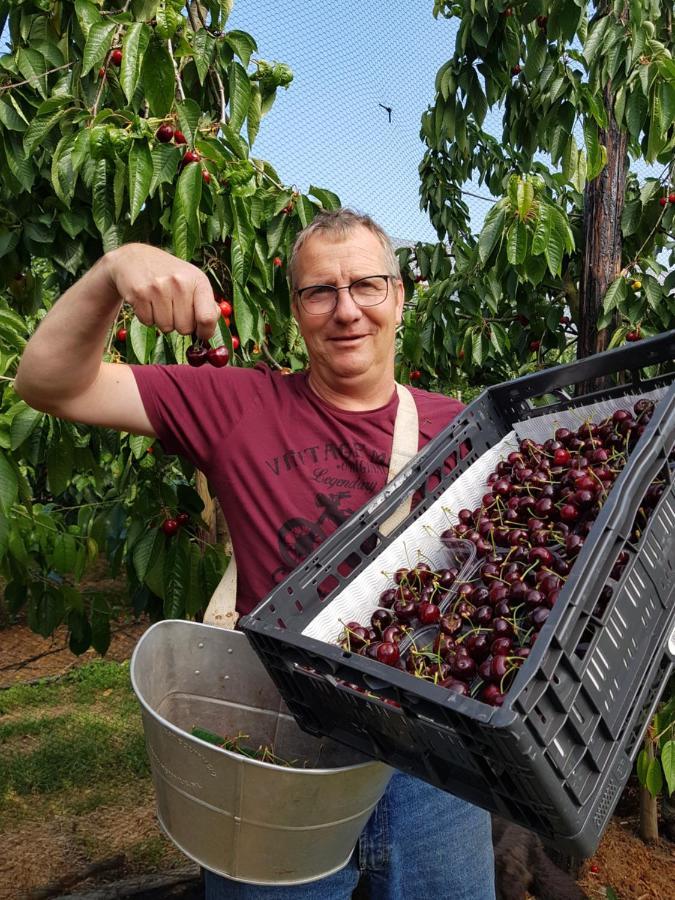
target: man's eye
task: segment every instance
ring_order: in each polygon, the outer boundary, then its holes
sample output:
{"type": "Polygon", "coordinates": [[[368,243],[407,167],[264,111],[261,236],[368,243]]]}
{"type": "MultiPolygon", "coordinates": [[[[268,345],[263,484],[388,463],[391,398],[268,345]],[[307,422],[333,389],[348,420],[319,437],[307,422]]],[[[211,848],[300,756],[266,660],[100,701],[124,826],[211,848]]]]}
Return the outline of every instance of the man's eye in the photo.
{"type": "Polygon", "coordinates": [[[326,300],[331,300],[334,294],[334,290],[327,286],[316,286],[318,287],[312,288],[305,292],[305,297],[311,302],[320,302],[326,300]]]}

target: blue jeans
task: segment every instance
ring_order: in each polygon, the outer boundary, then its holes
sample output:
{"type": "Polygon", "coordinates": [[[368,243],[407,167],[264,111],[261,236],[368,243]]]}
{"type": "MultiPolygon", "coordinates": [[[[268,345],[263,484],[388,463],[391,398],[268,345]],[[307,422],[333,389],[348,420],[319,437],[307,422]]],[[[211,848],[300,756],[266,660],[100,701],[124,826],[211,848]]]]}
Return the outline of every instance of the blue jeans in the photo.
{"type": "Polygon", "coordinates": [[[395,772],[382,799],[371,816],[347,865],[339,871],[323,879],[298,886],[260,886],[238,882],[205,870],[205,900],[349,900],[361,876],[366,878],[371,900],[495,900],[494,867],[490,817],[488,813],[409,775],[395,772]]]}

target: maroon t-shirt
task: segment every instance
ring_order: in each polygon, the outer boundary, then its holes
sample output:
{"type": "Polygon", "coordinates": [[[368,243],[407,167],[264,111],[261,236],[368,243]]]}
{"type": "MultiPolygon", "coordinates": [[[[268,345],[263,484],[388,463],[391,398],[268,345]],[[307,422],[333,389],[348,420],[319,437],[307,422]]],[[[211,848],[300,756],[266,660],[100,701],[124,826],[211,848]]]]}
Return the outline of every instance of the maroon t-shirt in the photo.
{"type": "MultiPolygon", "coordinates": [[[[149,365],[132,367],[147,415],[165,451],[182,456],[203,471],[221,504],[230,530],[238,569],[238,611],[246,614],[345,520],[384,487],[387,477],[398,398],[395,391],[386,406],[370,411],[343,411],[323,401],[309,387],[306,373],[282,375],[261,364],[253,369],[149,365]]],[[[460,412],[462,404],[450,397],[411,388],[419,416],[420,449],[460,412]]]]}

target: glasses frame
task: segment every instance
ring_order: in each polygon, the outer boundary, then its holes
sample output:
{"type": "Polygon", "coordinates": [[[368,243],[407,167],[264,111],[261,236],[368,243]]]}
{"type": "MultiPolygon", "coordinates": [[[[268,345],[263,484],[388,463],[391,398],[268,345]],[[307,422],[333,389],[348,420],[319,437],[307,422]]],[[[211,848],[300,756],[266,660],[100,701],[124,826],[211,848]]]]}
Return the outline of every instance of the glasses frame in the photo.
{"type": "Polygon", "coordinates": [[[309,315],[327,315],[333,312],[337,306],[340,289],[341,290],[347,289],[351,298],[354,303],[361,308],[372,308],[385,302],[388,297],[388,293],[389,283],[391,279],[398,280],[398,277],[390,274],[376,274],[368,276],[363,276],[346,285],[339,286],[324,284],[314,284],[294,291],[303,310],[309,315]],[[360,282],[372,278],[384,278],[386,283],[386,289],[384,297],[375,303],[371,304],[360,304],[352,294],[352,288],[360,282]],[[330,289],[334,291],[334,302],[331,308],[322,312],[316,312],[307,308],[302,296],[306,291],[322,287],[330,289]]]}

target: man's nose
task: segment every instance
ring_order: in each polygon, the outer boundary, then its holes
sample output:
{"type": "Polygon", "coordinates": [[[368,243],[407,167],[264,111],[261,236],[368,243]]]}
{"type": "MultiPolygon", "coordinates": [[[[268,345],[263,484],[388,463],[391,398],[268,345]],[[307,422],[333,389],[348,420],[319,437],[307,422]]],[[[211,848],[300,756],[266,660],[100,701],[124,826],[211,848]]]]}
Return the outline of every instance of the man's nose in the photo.
{"type": "Polygon", "coordinates": [[[337,299],[334,314],[335,318],[351,320],[360,317],[361,313],[361,308],[354,300],[350,292],[350,286],[342,286],[336,287],[337,295],[337,299]]]}

